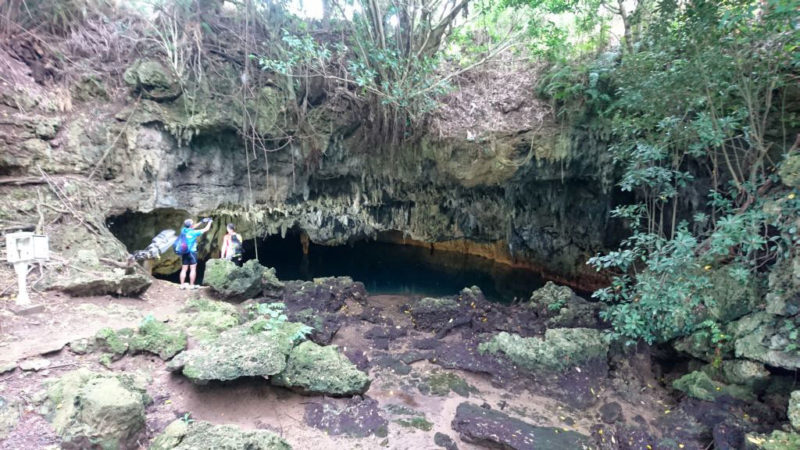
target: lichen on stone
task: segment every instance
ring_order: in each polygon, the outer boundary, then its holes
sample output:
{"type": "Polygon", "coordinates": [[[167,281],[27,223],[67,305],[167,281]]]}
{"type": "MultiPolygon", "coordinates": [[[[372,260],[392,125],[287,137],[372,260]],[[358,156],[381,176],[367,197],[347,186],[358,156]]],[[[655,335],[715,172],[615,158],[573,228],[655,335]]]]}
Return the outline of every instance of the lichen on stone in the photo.
{"type": "Polygon", "coordinates": [[[497,355],[502,354],[521,367],[533,371],[540,371],[560,372],[575,366],[579,366],[600,359],[605,361],[610,346],[600,330],[581,328],[546,329],[544,339],[538,337],[526,338],[513,334],[502,332],[496,335],[489,341],[479,344],[479,352],[497,355]]]}
{"type": "MultiPolygon", "coordinates": [[[[249,260],[240,268],[231,261],[220,259],[212,259],[206,263],[206,268],[204,274],[203,284],[211,287],[212,291],[225,299],[234,300],[245,300],[254,297],[262,292],[265,272],[274,271],[259,264],[257,260],[249,260]]],[[[267,275],[266,278],[272,286],[276,281],[267,275]]]]}
{"type": "Polygon", "coordinates": [[[288,322],[276,324],[269,329],[257,327],[254,320],[222,332],[218,337],[201,343],[199,347],[189,349],[175,356],[168,364],[169,370],[182,370],[183,374],[194,382],[202,384],[211,380],[226,381],[249,376],[270,376],[280,373],[286,366],[286,360],[291,350],[304,337],[300,333],[307,325],[288,322]]]}
{"type": "Polygon", "coordinates": [[[284,370],[270,380],[273,384],[295,388],[305,393],[317,393],[335,396],[347,396],[364,393],[370,385],[370,379],[365,373],[357,369],[353,363],[345,356],[338,352],[338,346],[320,346],[307,340],[295,347],[290,353],[284,370]]]}
{"type": "Polygon", "coordinates": [[[110,353],[114,359],[118,359],[126,353],[129,347],[130,340],[134,333],[133,329],[127,328],[116,330],[106,327],[99,330],[95,335],[95,346],[98,350],[110,353]]]}
{"type": "Polygon", "coordinates": [[[131,351],[136,352],[144,351],[158,355],[162,359],[167,360],[186,348],[187,342],[187,335],[182,329],[176,328],[165,323],[154,319],[151,315],[144,319],[134,335],[130,338],[129,347],[131,351]]]}
{"type": "Polygon", "coordinates": [[[180,327],[184,328],[188,336],[200,342],[212,340],[218,337],[221,332],[239,325],[239,314],[236,307],[228,303],[202,298],[190,298],[175,321],[180,327]]]}
{"type": "Polygon", "coordinates": [[[684,392],[690,396],[701,400],[712,401],[722,396],[727,396],[747,401],[754,401],[756,397],[752,391],[744,386],[732,385],[728,385],[714,381],[704,371],[695,371],[681,377],[673,382],[672,386],[676,389],[684,392]]]}
{"type": "Polygon", "coordinates": [[[110,450],[135,445],[137,436],[144,430],[145,420],[145,406],[151,401],[147,395],[142,381],[132,376],[124,375],[105,375],[92,372],[84,367],[75,371],[69,372],[51,383],[47,389],[46,407],[49,412],[48,417],[56,433],[62,438],[64,443],[83,448],[96,447],[110,450]]]}

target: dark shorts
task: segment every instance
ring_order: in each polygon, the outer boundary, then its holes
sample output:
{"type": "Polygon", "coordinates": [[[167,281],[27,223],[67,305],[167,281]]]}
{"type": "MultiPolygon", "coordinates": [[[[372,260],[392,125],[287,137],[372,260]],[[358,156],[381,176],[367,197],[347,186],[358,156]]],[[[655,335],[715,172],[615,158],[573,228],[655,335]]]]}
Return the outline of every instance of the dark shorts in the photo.
{"type": "Polygon", "coordinates": [[[182,263],[182,265],[193,265],[197,264],[198,260],[197,259],[197,253],[195,252],[188,252],[188,253],[181,255],[182,263]]]}

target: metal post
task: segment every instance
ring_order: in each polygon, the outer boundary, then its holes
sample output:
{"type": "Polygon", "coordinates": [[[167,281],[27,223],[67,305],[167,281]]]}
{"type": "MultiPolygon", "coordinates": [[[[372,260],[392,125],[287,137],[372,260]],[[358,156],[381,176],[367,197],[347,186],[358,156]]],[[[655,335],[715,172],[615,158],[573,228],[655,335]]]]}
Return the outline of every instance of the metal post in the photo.
{"type": "Polygon", "coordinates": [[[14,264],[18,280],[18,294],[16,300],[16,305],[20,307],[27,307],[31,305],[30,299],[27,292],[26,281],[28,269],[28,262],[19,262],[14,264]]]}

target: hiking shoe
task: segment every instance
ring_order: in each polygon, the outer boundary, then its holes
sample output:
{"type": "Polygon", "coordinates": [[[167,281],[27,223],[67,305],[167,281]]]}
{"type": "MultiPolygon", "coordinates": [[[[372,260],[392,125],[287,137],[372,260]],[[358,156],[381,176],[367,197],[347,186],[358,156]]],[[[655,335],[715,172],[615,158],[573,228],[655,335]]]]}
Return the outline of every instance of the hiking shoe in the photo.
{"type": "Polygon", "coordinates": [[[190,289],[193,290],[199,289],[199,286],[197,285],[190,285],[190,289]]]}
{"type": "Polygon", "coordinates": [[[180,290],[184,290],[186,289],[186,285],[185,284],[181,284],[179,287],[180,290]]]}

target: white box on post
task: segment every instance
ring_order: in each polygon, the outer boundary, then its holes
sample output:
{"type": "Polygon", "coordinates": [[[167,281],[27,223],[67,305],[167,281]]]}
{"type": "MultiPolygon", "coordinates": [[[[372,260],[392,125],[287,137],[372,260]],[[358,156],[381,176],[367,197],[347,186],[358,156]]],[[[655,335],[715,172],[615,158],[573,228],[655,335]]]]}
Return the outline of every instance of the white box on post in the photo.
{"type": "Polygon", "coordinates": [[[18,232],[6,234],[6,239],[7,261],[14,265],[18,280],[18,293],[16,301],[17,306],[23,308],[30,306],[30,301],[27,290],[26,281],[29,263],[45,261],[49,259],[49,238],[45,235],[38,235],[31,232],[18,232]]]}

